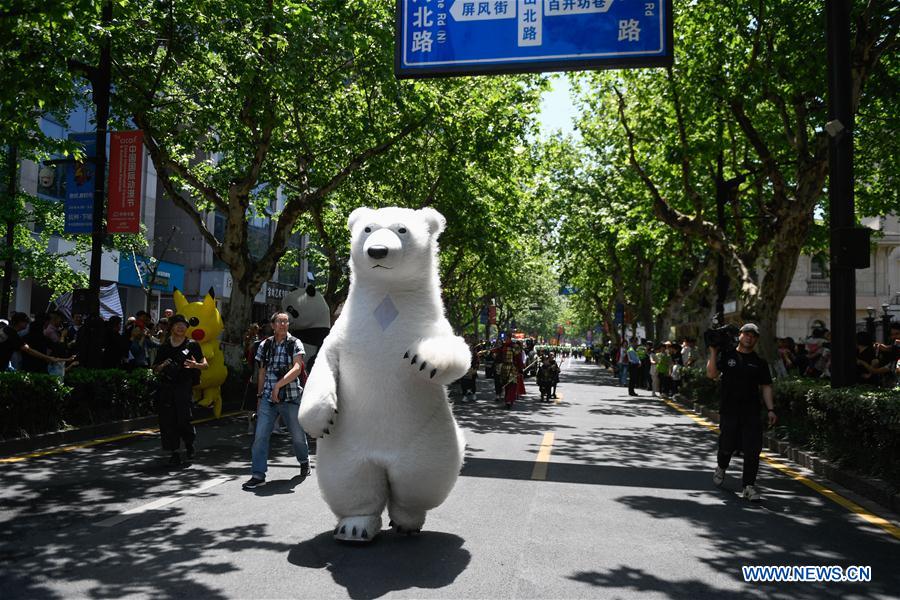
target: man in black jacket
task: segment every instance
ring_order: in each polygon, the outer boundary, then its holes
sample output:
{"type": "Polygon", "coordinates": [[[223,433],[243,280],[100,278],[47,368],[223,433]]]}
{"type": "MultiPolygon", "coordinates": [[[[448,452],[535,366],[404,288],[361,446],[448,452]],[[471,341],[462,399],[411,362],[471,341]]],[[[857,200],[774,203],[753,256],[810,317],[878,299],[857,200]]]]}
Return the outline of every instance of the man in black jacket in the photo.
{"type": "Polygon", "coordinates": [[[707,365],[707,376],[711,379],[717,379],[721,373],[720,433],[716,469],[712,480],[718,487],[723,484],[727,467],[734,451],[741,449],[743,453],[743,497],[753,502],[761,502],[761,496],[755,485],[759,466],[763,429],[760,413],[760,390],[767,412],[768,427],[772,427],[777,420],[774,410],[771,376],[767,362],[753,351],[759,339],[759,329],[755,324],[747,323],[741,327],[737,348],[722,348],[710,347],[710,354],[707,365]]]}

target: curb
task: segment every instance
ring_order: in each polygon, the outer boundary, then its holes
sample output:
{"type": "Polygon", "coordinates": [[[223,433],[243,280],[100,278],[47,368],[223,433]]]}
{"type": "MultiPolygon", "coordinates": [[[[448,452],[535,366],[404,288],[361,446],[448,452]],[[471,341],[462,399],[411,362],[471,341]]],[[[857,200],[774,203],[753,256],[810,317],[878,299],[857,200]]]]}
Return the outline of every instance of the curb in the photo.
{"type": "Polygon", "coordinates": [[[0,442],[0,456],[6,456],[34,451],[56,446],[87,441],[100,437],[105,437],[154,426],[158,423],[158,417],[153,415],[131,419],[100,424],[80,428],[41,434],[26,438],[21,438],[0,442]]]}
{"type": "MultiPolygon", "coordinates": [[[[787,441],[779,439],[771,432],[764,432],[763,448],[779,455],[880,505],[894,512],[900,513],[900,492],[885,481],[872,477],[863,476],[840,468],[826,459],[812,452],[793,447],[787,441]]],[[[715,423],[719,424],[719,413],[696,403],[690,403],[680,395],[671,400],[684,408],[692,411],[715,423]]]]}
{"type": "MultiPolygon", "coordinates": [[[[159,420],[158,415],[154,414],[125,420],[116,421],[59,431],[40,434],[29,437],[0,441],[0,457],[8,457],[19,454],[42,450],[54,447],[90,441],[95,439],[127,433],[132,431],[158,427],[159,420]]],[[[239,409],[237,404],[223,406],[223,414],[239,409]]],[[[199,418],[195,413],[194,418],[199,418]]]]}

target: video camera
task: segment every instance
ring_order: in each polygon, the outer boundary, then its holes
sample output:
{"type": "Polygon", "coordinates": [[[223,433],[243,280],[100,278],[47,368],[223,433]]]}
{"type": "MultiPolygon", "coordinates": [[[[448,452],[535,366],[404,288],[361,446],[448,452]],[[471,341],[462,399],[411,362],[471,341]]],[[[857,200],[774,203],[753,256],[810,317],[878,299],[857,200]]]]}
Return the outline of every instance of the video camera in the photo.
{"type": "Polygon", "coordinates": [[[705,345],[708,347],[723,348],[736,346],[740,331],[738,327],[732,324],[727,324],[723,326],[711,328],[705,331],[703,335],[705,345]]]}
{"type": "Polygon", "coordinates": [[[167,359],[163,367],[160,372],[161,378],[170,382],[174,382],[182,371],[184,365],[190,354],[190,351],[186,343],[184,348],[178,353],[174,359],[167,359]]]}

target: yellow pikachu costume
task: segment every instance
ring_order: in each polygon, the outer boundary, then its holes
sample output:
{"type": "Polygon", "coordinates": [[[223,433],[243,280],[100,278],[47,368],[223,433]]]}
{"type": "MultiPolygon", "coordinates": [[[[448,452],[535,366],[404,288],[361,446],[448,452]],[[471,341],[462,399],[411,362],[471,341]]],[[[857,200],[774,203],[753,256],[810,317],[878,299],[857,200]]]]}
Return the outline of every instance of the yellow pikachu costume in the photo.
{"type": "Polygon", "coordinates": [[[187,337],[199,343],[203,353],[209,365],[207,370],[202,371],[199,385],[194,387],[194,397],[200,406],[213,407],[215,417],[221,416],[222,408],[221,385],[226,381],[227,371],[218,338],[224,328],[220,313],[216,306],[214,291],[212,287],[202,301],[190,303],[178,289],[174,290],[173,297],[177,314],[183,315],[190,323],[186,333],[187,337]]]}

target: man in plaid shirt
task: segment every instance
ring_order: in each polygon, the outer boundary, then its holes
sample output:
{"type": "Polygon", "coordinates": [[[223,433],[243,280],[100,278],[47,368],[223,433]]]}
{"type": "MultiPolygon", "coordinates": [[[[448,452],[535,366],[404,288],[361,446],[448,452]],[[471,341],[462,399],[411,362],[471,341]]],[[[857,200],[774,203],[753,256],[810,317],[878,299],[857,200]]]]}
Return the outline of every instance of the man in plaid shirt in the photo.
{"type": "Polygon", "coordinates": [[[301,467],[300,476],[307,477],[310,471],[306,435],[298,422],[298,413],[302,390],[300,377],[303,370],[304,349],[301,341],[289,333],[289,316],[285,313],[276,313],[271,319],[274,335],[260,343],[256,355],[256,361],[260,366],[258,378],[258,398],[257,421],[252,452],[251,477],[242,487],[249,490],[265,484],[270,439],[276,418],[280,415],[289,430],[295,455],[301,467]]]}

